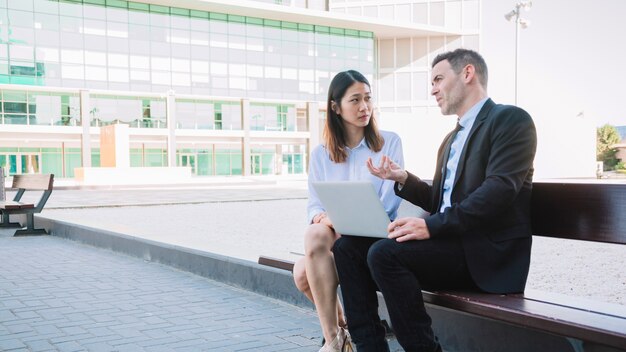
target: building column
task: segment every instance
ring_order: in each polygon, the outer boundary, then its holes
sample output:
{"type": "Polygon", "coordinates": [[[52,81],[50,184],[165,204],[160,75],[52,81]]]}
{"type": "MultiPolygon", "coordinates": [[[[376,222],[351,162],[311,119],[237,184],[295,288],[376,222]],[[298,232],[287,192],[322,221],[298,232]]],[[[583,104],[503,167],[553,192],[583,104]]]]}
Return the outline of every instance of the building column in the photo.
{"type": "Polygon", "coordinates": [[[81,163],[83,168],[88,168],[92,166],[91,159],[91,147],[90,124],[90,95],[88,90],[80,90],[79,96],[80,106],[80,116],[82,129],[81,140],[81,163]]]}
{"type": "Polygon", "coordinates": [[[242,172],[243,176],[247,176],[251,175],[251,164],[250,131],[250,127],[251,123],[250,118],[250,101],[247,99],[241,99],[241,116],[242,124],[244,135],[242,141],[242,159],[243,163],[242,168],[242,172]]]}
{"type": "MultiPolygon", "coordinates": [[[[307,102],[307,118],[309,134],[308,147],[306,154],[306,159],[310,160],[311,153],[313,148],[319,144],[321,140],[319,111],[318,103],[314,102],[307,102]]],[[[306,162],[305,165],[308,174],[308,162],[306,162]]]]}
{"type": "Polygon", "coordinates": [[[176,124],[177,126],[176,117],[175,94],[173,90],[168,90],[166,98],[166,119],[168,128],[167,143],[167,166],[172,167],[176,167],[177,164],[176,159],[176,124]]]}
{"type": "MultiPolygon", "coordinates": [[[[275,157],[274,170],[276,175],[280,175],[284,173],[282,171],[283,164],[283,160],[282,145],[280,144],[276,144],[275,149],[275,157]]],[[[288,170],[287,169],[286,174],[288,174],[288,170]]]]}

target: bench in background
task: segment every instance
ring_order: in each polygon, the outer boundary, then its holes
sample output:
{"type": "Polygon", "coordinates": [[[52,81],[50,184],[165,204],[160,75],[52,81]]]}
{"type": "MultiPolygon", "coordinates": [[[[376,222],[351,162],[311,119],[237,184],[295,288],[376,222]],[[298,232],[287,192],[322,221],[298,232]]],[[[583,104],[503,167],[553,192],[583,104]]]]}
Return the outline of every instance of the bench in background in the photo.
{"type": "MultiPolygon", "coordinates": [[[[485,340],[500,340],[512,344],[505,350],[528,350],[530,345],[534,351],[566,350],[578,352],[585,351],[626,351],[626,306],[600,302],[558,294],[532,290],[528,290],[522,294],[499,295],[475,292],[449,291],[423,292],[424,301],[431,308],[437,308],[437,314],[448,319],[443,324],[440,317],[434,317],[433,326],[445,349],[462,351],[467,349],[492,350],[502,350],[500,345],[485,340]],[[539,331],[565,338],[565,346],[549,345],[553,340],[529,341],[526,335],[508,331],[506,325],[534,331],[539,331]],[[485,325],[490,329],[503,329],[499,332],[487,333],[475,320],[468,320],[468,315],[487,319],[485,325]],[[455,314],[449,312],[460,312],[464,314],[455,314]],[[460,334],[470,336],[464,338],[460,334]]],[[[622,245],[626,244],[626,184],[542,182],[533,183],[532,207],[533,235],[562,239],[592,241],[622,245]]],[[[292,271],[293,262],[281,259],[262,256],[258,259],[259,264],[292,271]]]]}
{"type": "Polygon", "coordinates": [[[26,174],[24,175],[13,175],[12,188],[18,190],[12,201],[0,201],[0,212],[2,215],[2,223],[0,223],[0,227],[24,227],[18,222],[10,222],[10,215],[26,214],[26,229],[16,230],[14,236],[29,235],[47,234],[46,229],[38,229],[34,228],[34,214],[41,212],[52,192],[54,176],[53,174],[26,174]],[[21,201],[23,196],[28,191],[38,191],[42,192],[38,202],[34,203],[21,201]]]}

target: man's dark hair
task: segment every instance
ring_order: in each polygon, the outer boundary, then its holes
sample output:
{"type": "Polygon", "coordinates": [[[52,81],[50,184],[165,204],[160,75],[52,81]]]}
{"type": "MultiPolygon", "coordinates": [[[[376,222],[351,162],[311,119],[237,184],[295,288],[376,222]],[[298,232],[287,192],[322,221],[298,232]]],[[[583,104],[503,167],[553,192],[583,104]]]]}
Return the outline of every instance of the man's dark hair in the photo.
{"type": "Polygon", "coordinates": [[[485,88],[487,87],[488,79],[488,71],[486,63],[482,56],[476,52],[472,50],[459,48],[453,51],[443,53],[436,56],[432,63],[432,67],[442,61],[447,60],[450,64],[454,72],[458,74],[466,65],[470,64],[474,66],[477,75],[480,83],[485,88]]]}

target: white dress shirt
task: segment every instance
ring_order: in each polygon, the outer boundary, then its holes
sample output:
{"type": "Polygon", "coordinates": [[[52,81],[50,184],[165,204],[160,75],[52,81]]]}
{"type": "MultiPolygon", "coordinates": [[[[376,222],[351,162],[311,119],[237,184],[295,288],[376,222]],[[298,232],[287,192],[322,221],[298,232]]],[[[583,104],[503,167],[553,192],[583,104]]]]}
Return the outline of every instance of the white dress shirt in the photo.
{"type": "Polygon", "coordinates": [[[449,156],[447,162],[444,161],[446,169],[445,172],[445,178],[443,186],[443,197],[440,212],[451,206],[451,197],[452,189],[455,178],[458,165],[462,151],[477,116],[484,104],[488,98],[486,98],[473,105],[459,120],[461,128],[457,133],[451,145],[449,156]]]}

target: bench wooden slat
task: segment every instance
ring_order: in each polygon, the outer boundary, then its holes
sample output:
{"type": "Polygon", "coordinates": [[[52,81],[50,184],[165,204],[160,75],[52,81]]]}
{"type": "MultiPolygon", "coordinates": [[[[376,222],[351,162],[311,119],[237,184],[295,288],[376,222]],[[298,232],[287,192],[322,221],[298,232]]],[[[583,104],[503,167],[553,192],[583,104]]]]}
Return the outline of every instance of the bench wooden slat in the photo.
{"type": "Polygon", "coordinates": [[[423,292],[424,301],[431,304],[510,323],[516,325],[538,330],[550,332],[558,335],[573,337],[583,340],[606,345],[622,349],[626,348],[626,319],[594,312],[575,309],[550,302],[543,302],[523,299],[522,297],[458,291],[436,292],[423,292]]]}
{"type": "Polygon", "coordinates": [[[258,260],[258,264],[264,265],[292,272],[293,270],[294,262],[289,261],[265,256],[260,256],[258,260]]]}
{"type": "Polygon", "coordinates": [[[17,209],[23,209],[34,208],[35,206],[34,204],[30,203],[25,203],[13,201],[0,201],[0,209],[12,210],[17,209]]]}
{"type": "Polygon", "coordinates": [[[626,190],[626,184],[594,183],[576,183],[534,182],[532,196],[532,227],[534,235],[562,238],[614,243],[626,244],[626,190]]]}
{"type": "Polygon", "coordinates": [[[27,174],[25,175],[14,175],[13,177],[12,188],[16,189],[37,190],[41,190],[43,191],[52,189],[53,181],[49,174],[27,174]]]}
{"type": "MultiPolygon", "coordinates": [[[[519,294],[507,295],[510,296],[517,296],[524,299],[542,302],[549,302],[570,308],[619,317],[626,320],[626,306],[614,303],[602,302],[581,297],[576,297],[552,292],[542,291],[527,288],[523,294],[519,294]]],[[[626,332],[626,325],[625,327],[625,334],[626,332]]]]}

